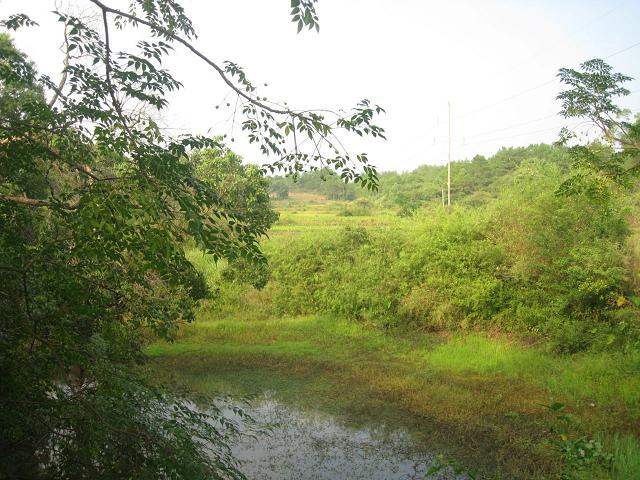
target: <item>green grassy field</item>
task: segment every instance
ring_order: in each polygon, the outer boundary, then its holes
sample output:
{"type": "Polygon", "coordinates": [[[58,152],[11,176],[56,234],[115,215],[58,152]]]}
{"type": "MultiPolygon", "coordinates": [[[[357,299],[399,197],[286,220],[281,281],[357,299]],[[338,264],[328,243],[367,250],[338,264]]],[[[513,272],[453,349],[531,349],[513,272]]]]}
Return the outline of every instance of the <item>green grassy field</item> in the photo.
{"type": "MultiPolygon", "coordinates": [[[[155,374],[203,393],[215,392],[220,387],[219,378],[210,372],[228,372],[265,378],[286,376],[315,379],[313,389],[303,395],[326,400],[324,408],[348,410],[367,407],[373,399],[405,412],[420,423],[430,447],[483,472],[483,478],[559,478],[567,469],[567,458],[580,449],[579,439],[600,441],[603,456],[613,455],[609,467],[588,465],[582,470],[576,468],[574,478],[598,478],[627,479],[640,478],[640,353],[584,353],[571,356],[552,355],[543,345],[534,345],[502,335],[490,335],[473,332],[448,334],[384,331],[367,324],[324,315],[274,318],[263,308],[266,292],[241,289],[221,306],[212,301],[204,303],[195,323],[183,327],[174,343],[158,342],[147,347],[155,374]]],[[[270,242],[286,241],[287,235],[310,229],[328,229],[356,223],[373,228],[402,228],[402,222],[390,211],[368,216],[342,216],[343,203],[296,197],[278,204],[282,218],[265,244],[268,253],[270,242]]],[[[214,284],[218,276],[217,267],[193,250],[189,256],[214,284]]]]}
{"type": "Polygon", "coordinates": [[[348,215],[349,202],[335,201],[327,201],[318,195],[292,192],[289,199],[275,201],[275,208],[280,214],[280,219],[269,232],[269,236],[273,238],[298,232],[306,232],[342,228],[346,226],[360,226],[374,228],[397,227],[399,218],[392,210],[377,210],[367,215],[348,215]]]}

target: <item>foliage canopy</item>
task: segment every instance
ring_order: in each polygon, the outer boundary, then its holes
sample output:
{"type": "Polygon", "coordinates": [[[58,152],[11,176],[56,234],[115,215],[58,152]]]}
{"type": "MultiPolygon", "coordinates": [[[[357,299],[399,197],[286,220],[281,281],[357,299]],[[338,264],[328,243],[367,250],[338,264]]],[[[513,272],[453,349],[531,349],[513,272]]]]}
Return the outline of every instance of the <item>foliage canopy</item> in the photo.
{"type": "MultiPolygon", "coordinates": [[[[0,36],[0,264],[3,279],[0,289],[0,368],[4,384],[0,394],[1,476],[12,478],[240,478],[226,445],[236,427],[214,411],[202,412],[184,398],[169,396],[146,384],[135,369],[145,337],[154,334],[170,339],[181,322],[192,320],[195,301],[207,293],[203,280],[184,254],[184,243],[192,242],[215,259],[251,262],[263,260],[257,242],[274,220],[273,212],[262,210],[265,200],[261,172],[244,166],[216,140],[192,135],[170,136],[154,121],[154,114],[168,106],[167,94],[183,86],[161,63],[180,46],[208,65],[236,96],[243,131],[262,153],[274,159],[261,170],[296,172],[309,168],[332,168],[342,177],[375,189],[377,177],[365,154],[353,156],[340,148],[339,132],[384,138],[384,130],[373,122],[382,109],[364,100],[346,114],[297,110],[266,100],[237,63],[215,63],[195,47],[196,32],[184,9],[174,0],[133,0],[125,11],[98,0],[88,0],[100,19],[98,23],[59,11],[52,14],[64,26],[66,55],[60,82],[40,74],[26,56],[15,48],[6,34],[0,36]],[[115,37],[123,28],[141,32],[141,39],[127,51],[114,51],[115,37]],[[225,191],[212,166],[219,160],[239,179],[232,191],[225,191]]],[[[298,26],[318,27],[314,0],[294,2],[292,16],[298,26]]],[[[38,25],[21,13],[1,22],[7,30],[38,25]]]]}
{"type": "MultiPolygon", "coordinates": [[[[559,94],[557,98],[562,102],[561,114],[566,118],[586,118],[596,129],[599,135],[599,140],[588,145],[577,143],[570,146],[568,150],[572,160],[573,174],[562,183],[558,192],[565,194],[585,193],[594,198],[602,197],[610,193],[609,182],[614,182],[628,186],[632,185],[640,170],[640,120],[633,122],[628,121],[628,114],[615,103],[618,97],[629,95],[630,91],[623,86],[633,78],[613,71],[613,68],[601,59],[594,59],[582,63],[579,70],[561,68],[558,75],[561,81],[569,88],[559,94]]],[[[573,132],[562,129],[560,143],[566,144],[576,137],[573,132]]]]}

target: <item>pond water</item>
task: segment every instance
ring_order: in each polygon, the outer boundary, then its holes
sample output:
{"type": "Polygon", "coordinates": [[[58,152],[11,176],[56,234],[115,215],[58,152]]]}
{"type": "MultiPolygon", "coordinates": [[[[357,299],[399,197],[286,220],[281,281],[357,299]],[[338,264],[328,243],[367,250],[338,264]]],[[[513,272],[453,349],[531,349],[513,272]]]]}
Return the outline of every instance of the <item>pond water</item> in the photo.
{"type": "Polygon", "coordinates": [[[440,464],[437,453],[450,448],[443,425],[435,423],[433,419],[413,414],[394,401],[373,393],[365,384],[345,381],[345,376],[328,369],[305,366],[240,364],[231,362],[212,364],[210,359],[184,357],[183,361],[164,366],[165,380],[180,385],[181,389],[193,392],[198,409],[206,409],[212,397],[217,408],[227,419],[234,420],[243,434],[229,442],[233,455],[239,462],[239,469],[251,480],[359,480],[407,480],[411,479],[440,480],[469,480],[471,475],[455,474],[452,468],[445,468],[427,477],[426,472],[435,464],[440,464]],[[254,420],[247,423],[245,414],[254,420]]]}
{"type": "Polygon", "coordinates": [[[254,438],[250,436],[241,437],[232,447],[233,454],[240,461],[240,469],[249,479],[262,480],[310,479],[327,480],[349,479],[353,480],[430,479],[466,479],[464,475],[455,475],[449,468],[426,477],[426,473],[435,459],[435,455],[420,448],[411,432],[406,427],[390,426],[383,421],[377,422],[372,418],[363,423],[359,418],[358,426],[348,425],[349,418],[333,415],[306,407],[302,408],[282,401],[275,392],[264,392],[248,401],[241,400],[222,409],[233,418],[232,407],[236,406],[252,417],[259,427],[268,426],[268,432],[259,434],[254,438]]]}

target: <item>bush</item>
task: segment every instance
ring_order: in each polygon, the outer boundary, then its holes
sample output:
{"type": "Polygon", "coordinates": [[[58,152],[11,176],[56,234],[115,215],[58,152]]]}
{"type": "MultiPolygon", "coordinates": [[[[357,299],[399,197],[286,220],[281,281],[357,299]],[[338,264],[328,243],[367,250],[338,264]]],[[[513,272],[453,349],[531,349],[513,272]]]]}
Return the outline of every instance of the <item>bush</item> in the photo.
{"type": "Polygon", "coordinates": [[[287,244],[274,242],[269,251],[273,280],[270,285],[275,310],[284,314],[327,312],[384,326],[403,325],[407,327],[433,330],[467,328],[495,329],[548,338],[561,352],[575,352],[594,346],[605,348],[635,341],[638,336],[637,308],[633,303],[629,268],[625,266],[623,246],[628,235],[624,209],[612,199],[596,204],[581,197],[561,198],[554,192],[562,171],[550,163],[528,161],[518,168],[497,199],[485,206],[471,209],[459,207],[449,214],[440,208],[425,209],[420,217],[409,222],[401,221],[388,230],[349,228],[335,232],[307,233],[287,238],[287,244]]]}
{"type": "Polygon", "coordinates": [[[365,198],[358,198],[345,206],[339,213],[339,215],[344,216],[368,216],[372,214],[373,209],[373,205],[370,201],[365,198]]]}

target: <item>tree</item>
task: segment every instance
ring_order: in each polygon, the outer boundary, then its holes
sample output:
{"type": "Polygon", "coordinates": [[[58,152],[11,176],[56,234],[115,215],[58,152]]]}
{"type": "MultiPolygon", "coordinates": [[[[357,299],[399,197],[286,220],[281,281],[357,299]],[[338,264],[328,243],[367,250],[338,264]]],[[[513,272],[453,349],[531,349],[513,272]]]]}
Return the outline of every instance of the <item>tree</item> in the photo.
{"type": "MultiPolygon", "coordinates": [[[[189,157],[189,161],[194,167],[195,176],[208,183],[225,203],[226,207],[235,217],[248,225],[266,231],[278,220],[279,214],[272,209],[269,194],[269,181],[256,165],[243,165],[241,158],[226,147],[217,147],[193,151],[189,157]]],[[[261,288],[265,286],[269,278],[268,266],[263,262],[256,262],[241,258],[231,259],[221,275],[227,280],[248,283],[257,288],[261,288]]]]}
{"type": "Polygon", "coordinates": [[[225,203],[230,212],[247,224],[252,225],[265,231],[269,229],[278,219],[278,215],[271,206],[269,195],[269,181],[255,164],[243,165],[241,158],[229,149],[225,147],[216,147],[203,150],[196,150],[189,155],[189,162],[195,167],[195,176],[211,185],[217,194],[225,203]]]}
{"type": "Polygon", "coordinates": [[[278,199],[287,199],[289,196],[289,187],[285,180],[281,177],[277,177],[271,180],[271,191],[275,194],[278,199]]]}
{"type": "MultiPolygon", "coordinates": [[[[615,103],[616,98],[627,95],[631,92],[622,86],[632,78],[613,71],[612,67],[599,58],[582,63],[579,70],[561,68],[558,75],[562,83],[570,87],[556,97],[563,102],[561,113],[565,118],[586,118],[600,133],[599,139],[589,145],[575,144],[569,147],[573,170],[572,174],[560,187],[559,192],[566,194],[585,192],[593,197],[607,195],[610,191],[609,184],[612,182],[629,185],[640,171],[640,120],[632,123],[627,120],[627,113],[615,103]]],[[[560,143],[567,144],[575,138],[575,134],[564,128],[561,133],[560,143]]]]}
{"type": "MultiPolygon", "coordinates": [[[[264,154],[276,158],[262,170],[296,171],[330,167],[342,177],[375,189],[377,177],[365,154],[353,156],[340,149],[339,132],[384,137],[384,130],[372,121],[382,109],[363,100],[347,115],[293,109],[265,101],[240,67],[230,61],[218,66],[194,46],[195,30],[181,6],[174,0],[133,0],[129,9],[123,12],[98,0],[87,0],[98,10],[102,31],[78,17],[54,11],[55,18],[65,26],[66,59],[60,82],[38,74],[34,66],[3,37],[0,43],[0,226],[0,373],[4,381],[0,394],[0,477],[15,478],[240,478],[226,443],[237,428],[215,412],[201,412],[186,399],[167,394],[146,383],[136,368],[144,338],[154,333],[170,340],[180,323],[191,320],[198,297],[205,293],[194,267],[186,258],[182,246],[188,238],[217,259],[263,261],[257,242],[269,222],[251,222],[228,203],[216,186],[199,178],[187,158],[192,150],[225,149],[215,140],[189,135],[173,138],[155,124],[152,113],[167,107],[166,94],[182,86],[160,63],[179,45],[212,68],[236,96],[243,130],[264,154]],[[113,51],[113,35],[125,28],[145,30],[142,38],[131,51],[113,51]],[[311,141],[299,142],[297,136],[305,136],[311,141]]],[[[319,28],[313,0],[294,0],[292,18],[299,27],[319,28]]],[[[38,26],[31,18],[19,13],[1,23],[7,29],[38,26]]]]}

